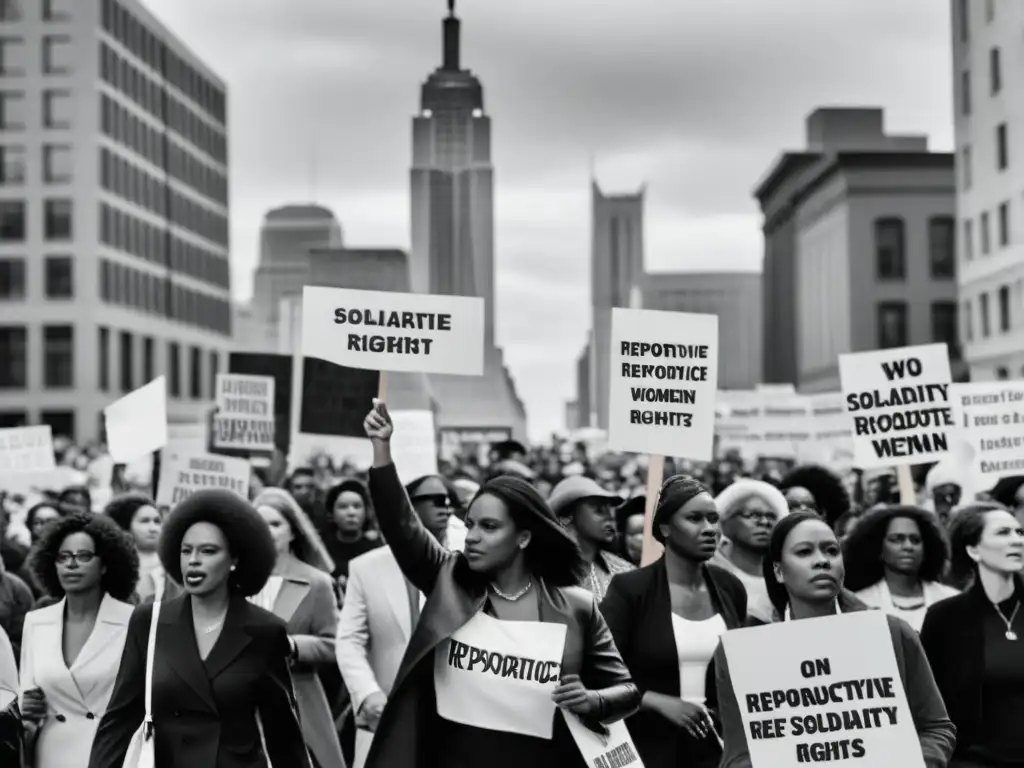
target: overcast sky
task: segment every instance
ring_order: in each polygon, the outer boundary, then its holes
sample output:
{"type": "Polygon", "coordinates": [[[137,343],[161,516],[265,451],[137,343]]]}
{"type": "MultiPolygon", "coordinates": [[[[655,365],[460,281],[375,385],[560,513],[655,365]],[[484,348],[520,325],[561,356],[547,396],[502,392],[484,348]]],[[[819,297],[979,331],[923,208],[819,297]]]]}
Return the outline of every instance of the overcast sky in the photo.
{"type": "MultiPolygon", "coordinates": [[[[936,150],[952,148],[949,7],[945,0],[547,0],[458,0],[463,26],[463,64],[483,79],[487,110],[493,119],[496,190],[497,334],[529,414],[531,435],[541,437],[562,426],[565,401],[574,397],[575,362],[589,327],[589,156],[594,154],[598,179],[607,192],[630,191],[647,182],[646,261],[649,270],[761,269],[760,217],[750,191],[780,150],[801,148],[805,116],[819,105],[883,106],[888,131],[928,133],[936,150]]],[[[261,218],[271,206],[315,200],[335,210],[349,246],[409,246],[408,177],[411,125],[423,79],[440,63],[442,0],[148,0],[147,4],[229,83],[233,276],[238,298],[250,296],[261,218]]]]}

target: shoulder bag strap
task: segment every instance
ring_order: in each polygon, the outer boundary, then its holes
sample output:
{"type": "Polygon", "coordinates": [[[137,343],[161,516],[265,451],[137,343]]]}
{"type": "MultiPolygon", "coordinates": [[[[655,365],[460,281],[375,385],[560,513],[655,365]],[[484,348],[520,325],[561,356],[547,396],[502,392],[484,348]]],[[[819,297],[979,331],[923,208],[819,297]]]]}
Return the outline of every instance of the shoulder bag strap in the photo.
{"type": "Polygon", "coordinates": [[[145,686],[145,723],[152,725],[152,704],[153,668],[156,638],[158,621],[161,603],[163,601],[158,600],[153,603],[153,607],[147,645],[146,677],[145,686]]]}

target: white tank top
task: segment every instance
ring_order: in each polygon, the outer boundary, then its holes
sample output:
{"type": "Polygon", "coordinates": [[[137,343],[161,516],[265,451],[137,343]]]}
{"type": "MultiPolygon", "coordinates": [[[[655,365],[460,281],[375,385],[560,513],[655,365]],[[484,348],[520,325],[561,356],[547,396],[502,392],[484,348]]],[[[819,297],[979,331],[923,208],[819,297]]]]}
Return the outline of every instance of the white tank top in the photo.
{"type": "Polygon", "coordinates": [[[717,648],[720,637],[727,630],[722,616],[717,614],[703,621],[690,621],[672,612],[671,618],[678,658],[680,681],[680,698],[695,704],[704,705],[706,698],[706,676],[708,667],[717,648]]]}

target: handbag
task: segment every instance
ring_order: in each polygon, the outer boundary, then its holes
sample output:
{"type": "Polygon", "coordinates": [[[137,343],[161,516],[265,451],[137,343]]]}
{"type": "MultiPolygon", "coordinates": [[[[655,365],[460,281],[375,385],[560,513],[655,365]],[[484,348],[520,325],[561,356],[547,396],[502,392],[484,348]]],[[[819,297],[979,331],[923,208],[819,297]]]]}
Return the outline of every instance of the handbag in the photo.
{"type": "Polygon", "coordinates": [[[152,717],[152,701],[153,669],[156,635],[161,600],[155,600],[153,607],[147,645],[145,690],[145,715],[142,723],[133,735],[128,747],[122,768],[155,768],[154,727],[152,717]]]}

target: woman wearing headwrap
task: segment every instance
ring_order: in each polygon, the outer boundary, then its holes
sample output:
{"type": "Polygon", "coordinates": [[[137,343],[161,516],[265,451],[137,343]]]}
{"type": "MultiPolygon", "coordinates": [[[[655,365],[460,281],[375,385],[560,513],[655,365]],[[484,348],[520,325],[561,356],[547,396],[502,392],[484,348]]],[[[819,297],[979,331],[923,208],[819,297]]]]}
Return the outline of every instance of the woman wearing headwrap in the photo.
{"type": "Polygon", "coordinates": [[[729,571],[743,584],[747,595],[747,616],[768,622],[771,615],[771,603],[764,583],[762,561],[766,552],[771,533],[778,521],[788,514],[789,506],[785,497],[776,487],[766,482],[749,479],[739,479],[716,496],[715,502],[721,516],[720,525],[722,536],[712,563],[729,571]]]}
{"type": "Polygon", "coordinates": [[[831,525],[851,508],[851,499],[848,491],[839,477],[827,468],[815,465],[802,465],[794,468],[783,479],[780,486],[788,502],[791,511],[802,511],[816,513],[831,525]]]}
{"type": "Polygon", "coordinates": [[[603,731],[601,724],[620,720],[636,710],[640,698],[591,593],[575,586],[582,567],[579,550],[534,488],[522,478],[503,476],[486,482],[469,507],[465,553],[451,553],[429,534],[413,509],[392,460],[390,444],[393,426],[385,405],[377,400],[363,423],[375,456],[368,483],[383,533],[403,573],[427,598],[377,729],[366,762],[367,768],[476,768],[484,763],[490,768],[559,768],[583,765],[580,754],[556,706],[580,718],[591,730],[603,731]],[[511,642],[538,642],[551,624],[564,626],[564,648],[559,661],[528,665],[528,669],[546,668],[555,679],[544,678],[543,688],[537,688],[536,673],[528,680],[519,675],[515,711],[508,707],[513,700],[485,690],[462,674],[462,659],[480,642],[495,643],[500,636],[511,642]]]}
{"type": "Polygon", "coordinates": [[[710,563],[717,544],[719,513],[707,487],[688,476],[676,475],[663,483],[653,519],[653,536],[666,547],[663,556],[650,565],[614,577],[600,606],[619,650],[643,696],[640,711],[626,722],[645,768],[671,768],[684,764],[691,768],[716,768],[722,751],[716,735],[717,703],[711,659],[723,632],[743,626],[747,614],[746,593],[741,582],[729,572],[710,563]]]}

